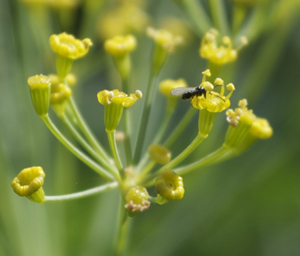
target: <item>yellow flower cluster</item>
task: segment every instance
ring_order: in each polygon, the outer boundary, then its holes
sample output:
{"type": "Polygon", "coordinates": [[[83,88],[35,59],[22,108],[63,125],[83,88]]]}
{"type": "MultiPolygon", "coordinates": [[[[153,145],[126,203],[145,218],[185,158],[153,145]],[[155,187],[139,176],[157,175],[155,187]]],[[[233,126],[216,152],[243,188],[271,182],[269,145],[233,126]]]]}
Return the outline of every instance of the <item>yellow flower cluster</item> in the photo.
{"type": "Polygon", "coordinates": [[[126,35],[128,36],[116,36],[111,39],[105,41],[104,47],[105,51],[114,56],[121,56],[132,51],[136,48],[136,41],[135,37],[131,35],[126,35]]]}
{"type": "Polygon", "coordinates": [[[239,48],[239,49],[233,49],[231,40],[230,38],[226,36],[222,38],[223,45],[219,46],[218,47],[217,41],[217,37],[218,33],[216,30],[212,29],[210,31],[206,33],[201,42],[200,48],[199,50],[200,56],[207,59],[211,62],[215,64],[221,65],[235,61],[238,55],[238,50],[244,45],[248,43],[247,42],[246,38],[242,38],[242,44],[239,48]]]}
{"type": "Polygon", "coordinates": [[[106,90],[100,91],[97,95],[98,100],[100,104],[104,105],[115,104],[120,104],[125,107],[129,107],[133,105],[138,99],[142,98],[142,92],[138,90],[134,93],[136,94],[131,94],[128,96],[127,94],[116,89],[111,91],[106,90]]]}
{"type": "Polygon", "coordinates": [[[162,30],[157,30],[151,27],[148,27],[147,30],[147,35],[153,39],[157,45],[161,46],[162,47],[168,52],[173,52],[175,48],[175,46],[182,43],[183,41],[183,39],[179,36],[174,36],[173,34],[166,30],[160,29],[162,30]]]}
{"type": "Polygon", "coordinates": [[[239,108],[237,108],[234,110],[230,109],[226,111],[227,119],[228,123],[233,127],[236,127],[239,123],[240,122],[245,123],[251,125],[257,119],[255,115],[251,109],[250,111],[247,107],[247,103],[248,104],[246,99],[242,99],[244,100],[240,100],[238,104],[239,108]]]}
{"type": "Polygon", "coordinates": [[[58,35],[52,35],[49,40],[50,46],[53,51],[59,55],[71,59],[77,59],[82,57],[87,54],[92,43],[90,39],[85,39],[81,40],[75,39],[75,37],[66,33],[62,33],[58,35]]]}
{"type": "Polygon", "coordinates": [[[234,85],[231,83],[227,84],[226,88],[229,92],[227,96],[224,96],[224,83],[222,79],[218,78],[215,81],[216,86],[221,86],[221,90],[220,93],[214,92],[213,90],[215,87],[210,82],[206,81],[206,76],[210,76],[211,75],[209,70],[207,70],[202,73],[203,75],[202,83],[199,86],[204,88],[206,91],[206,93],[202,95],[193,97],[191,101],[191,104],[196,108],[201,110],[202,109],[206,109],[210,112],[220,112],[226,109],[230,106],[230,101],[229,99],[235,89],[234,85]]]}

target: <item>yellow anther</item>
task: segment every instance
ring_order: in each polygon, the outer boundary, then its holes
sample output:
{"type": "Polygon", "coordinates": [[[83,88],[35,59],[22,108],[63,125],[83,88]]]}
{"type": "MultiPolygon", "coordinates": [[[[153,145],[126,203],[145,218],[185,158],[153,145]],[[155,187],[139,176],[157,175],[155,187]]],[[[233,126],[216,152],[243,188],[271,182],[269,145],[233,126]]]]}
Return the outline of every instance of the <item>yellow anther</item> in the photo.
{"type": "Polygon", "coordinates": [[[121,56],[126,54],[132,51],[136,48],[136,41],[135,37],[131,35],[126,35],[128,36],[116,36],[111,39],[106,40],[104,46],[105,51],[114,56],[121,56]]]}
{"type": "Polygon", "coordinates": [[[164,198],[168,200],[178,200],[183,198],[184,194],[183,180],[182,177],[178,176],[174,171],[168,170],[164,170],[157,178],[155,184],[155,188],[156,192],[162,196],[164,198]]]}
{"type": "Polygon", "coordinates": [[[216,78],[214,82],[214,84],[218,85],[219,87],[220,85],[224,86],[224,81],[220,78],[216,78]]]}
{"type": "Polygon", "coordinates": [[[253,113],[253,111],[248,109],[247,106],[247,100],[244,99],[239,101],[239,108],[236,108],[235,111],[231,110],[226,111],[227,117],[227,121],[228,121],[230,125],[227,131],[225,139],[225,145],[230,148],[235,147],[241,143],[241,142],[249,132],[249,131],[253,124],[257,119],[257,118],[253,113]]]}
{"type": "Polygon", "coordinates": [[[238,105],[241,109],[245,109],[247,107],[248,103],[246,99],[243,99],[239,101],[238,105]]]}
{"type": "Polygon", "coordinates": [[[164,165],[168,163],[171,159],[171,152],[166,148],[161,145],[155,144],[153,144],[148,147],[148,153],[152,160],[161,165],[164,165]]]}
{"type": "Polygon", "coordinates": [[[143,97],[143,93],[139,90],[136,90],[135,92],[135,96],[139,99],[141,99],[143,97]]]}
{"type": "Polygon", "coordinates": [[[227,90],[232,91],[236,90],[235,89],[235,88],[234,84],[230,83],[226,85],[227,90]]]}
{"type": "Polygon", "coordinates": [[[205,76],[210,76],[209,77],[211,76],[211,73],[209,69],[206,70],[201,73],[204,75],[203,77],[205,80],[205,76]]]}
{"type": "Polygon", "coordinates": [[[212,91],[214,88],[213,84],[209,83],[211,82],[206,81],[202,83],[198,86],[204,87],[202,88],[205,88],[205,90],[210,91],[212,91]]]}

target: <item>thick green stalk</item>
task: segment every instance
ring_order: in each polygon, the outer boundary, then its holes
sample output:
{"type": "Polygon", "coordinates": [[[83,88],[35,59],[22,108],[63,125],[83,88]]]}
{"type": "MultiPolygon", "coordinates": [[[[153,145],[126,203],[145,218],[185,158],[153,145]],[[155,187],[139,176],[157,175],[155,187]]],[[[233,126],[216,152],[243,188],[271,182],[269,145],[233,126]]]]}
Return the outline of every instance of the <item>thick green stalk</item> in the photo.
{"type": "Polygon", "coordinates": [[[199,36],[203,36],[209,29],[213,27],[213,25],[210,19],[206,13],[203,7],[201,6],[200,1],[194,0],[182,0],[178,2],[180,2],[185,10],[187,14],[188,18],[190,18],[199,36]]]}
{"type": "Polygon", "coordinates": [[[114,247],[115,251],[114,255],[115,255],[119,256],[124,255],[125,249],[126,251],[126,246],[128,238],[128,233],[130,221],[130,218],[129,218],[125,208],[124,206],[126,203],[122,195],[120,199],[119,213],[119,217],[117,227],[117,235],[116,237],[117,239],[114,247]]]}
{"type": "Polygon", "coordinates": [[[155,86],[158,75],[159,74],[152,71],[149,80],[147,88],[146,97],[143,110],[141,123],[140,125],[137,142],[136,146],[135,151],[133,162],[135,164],[139,161],[141,154],[142,149],[146,133],[147,126],[149,119],[151,107],[152,100],[155,86]]]}
{"type": "Polygon", "coordinates": [[[211,8],[211,13],[214,24],[220,32],[223,35],[221,36],[229,35],[229,28],[228,21],[226,13],[226,8],[225,8],[223,0],[209,0],[210,10],[211,8]]]}

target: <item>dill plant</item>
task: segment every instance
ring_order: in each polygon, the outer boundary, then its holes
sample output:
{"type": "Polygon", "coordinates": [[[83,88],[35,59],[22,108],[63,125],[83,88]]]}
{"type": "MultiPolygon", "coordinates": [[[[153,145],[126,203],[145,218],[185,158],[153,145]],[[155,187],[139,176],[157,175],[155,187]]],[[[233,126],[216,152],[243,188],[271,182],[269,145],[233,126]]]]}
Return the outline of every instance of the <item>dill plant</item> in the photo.
{"type": "MultiPolygon", "coordinates": [[[[246,99],[240,99],[237,108],[231,109],[231,98],[239,89],[239,85],[226,81],[229,75],[224,72],[224,66],[236,63],[242,54],[242,48],[260,35],[263,31],[276,24],[275,13],[271,14],[268,22],[262,25],[262,19],[257,18],[256,12],[266,14],[267,10],[266,6],[271,3],[256,1],[232,1],[230,5],[233,15],[229,24],[223,1],[209,1],[209,13],[206,13],[200,1],[190,0],[174,1],[186,15],[192,27],[201,39],[199,54],[202,59],[206,59],[207,67],[202,72],[202,79],[195,85],[187,85],[185,78],[178,77],[162,80],[160,75],[166,65],[171,65],[167,60],[171,54],[176,54],[177,48],[184,47],[184,39],[180,34],[172,33],[166,29],[145,28],[145,26],[134,28],[127,24],[119,21],[120,29],[104,41],[104,49],[111,57],[119,75],[121,87],[105,85],[105,89],[98,92],[95,98],[101,104],[106,135],[109,148],[105,148],[102,141],[105,137],[98,138],[92,132],[81,113],[72,94],[76,89],[72,87],[76,74],[71,73],[74,60],[86,56],[92,46],[92,39],[79,40],[67,33],[52,34],[49,40],[51,49],[56,53],[56,74],[36,75],[28,78],[31,97],[35,111],[50,131],[71,153],[103,178],[103,184],[83,191],[60,195],[48,195],[43,189],[45,174],[52,173],[39,166],[25,168],[14,178],[11,184],[15,193],[38,203],[60,202],[80,199],[113,190],[119,190],[119,202],[115,202],[119,213],[115,235],[116,240],[110,253],[121,255],[126,253],[126,243],[130,238],[129,225],[145,211],[150,211],[153,204],[164,205],[170,201],[182,199],[189,187],[184,186],[184,176],[191,172],[200,171],[203,166],[216,164],[246,152],[257,140],[271,138],[273,131],[267,119],[257,117],[249,107],[246,99]],[[133,87],[131,82],[132,70],[136,64],[131,59],[131,54],[139,44],[139,40],[132,34],[144,30],[153,41],[151,53],[149,76],[145,91],[133,87]],[[227,122],[227,131],[223,134],[224,140],[220,147],[197,159],[189,158],[209,136],[217,118],[227,122]],[[166,105],[162,120],[156,121],[159,127],[151,143],[146,144],[147,132],[149,128],[150,116],[157,90],[165,97],[166,105]],[[204,93],[200,95],[195,94],[189,97],[189,102],[184,102],[178,97],[172,96],[172,89],[185,88],[184,92],[189,92],[191,86],[203,88],[204,93]],[[189,104],[190,108],[173,129],[169,129],[168,125],[178,105],[189,104]],[[181,148],[183,138],[189,124],[195,121],[193,117],[197,114],[199,120],[192,125],[198,135],[185,147],[181,148]],[[140,118],[134,121],[133,113],[130,108],[140,108],[140,118]],[[54,115],[65,127],[64,131],[55,124],[52,119],[54,115]],[[171,154],[174,146],[179,153],[175,155],[171,154]],[[133,123],[138,126],[134,133],[131,127],[133,123]],[[74,139],[69,139],[70,134],[74,139]]],[[[126,11],[130,13],[134,11],[124,2],[114,10],[118,15],[126,11]]],[[[147,24],[148,16],[140,8],[141,22],[147,24]]],[[[102,19],[108,19],[115,15],[112,10],[102,19]]],[[[289,8],[295,7],[291,1],[289,8]]],[[[102,20],[99,26],[104,27],[102,20]]],[[[114,24],[107,21],[110,26],[114,24]]],[[[83,59],[80,65],[84,65],[83,59]]]]}

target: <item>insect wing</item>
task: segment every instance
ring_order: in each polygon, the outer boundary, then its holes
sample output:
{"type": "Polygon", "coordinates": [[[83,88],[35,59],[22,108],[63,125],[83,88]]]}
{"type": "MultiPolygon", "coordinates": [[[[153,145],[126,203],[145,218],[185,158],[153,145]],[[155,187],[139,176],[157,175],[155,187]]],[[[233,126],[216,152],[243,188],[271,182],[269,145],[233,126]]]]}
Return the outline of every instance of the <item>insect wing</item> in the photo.
{"type": "Polygon", "coordinates": [[[177,88],[176,88],[172,90],[171,89],[171,93],[170,91],[171,95],[176,96],[180,96],[186,93],[192,92],[195,91],[195,87],[179,87],[177,88]]]}

